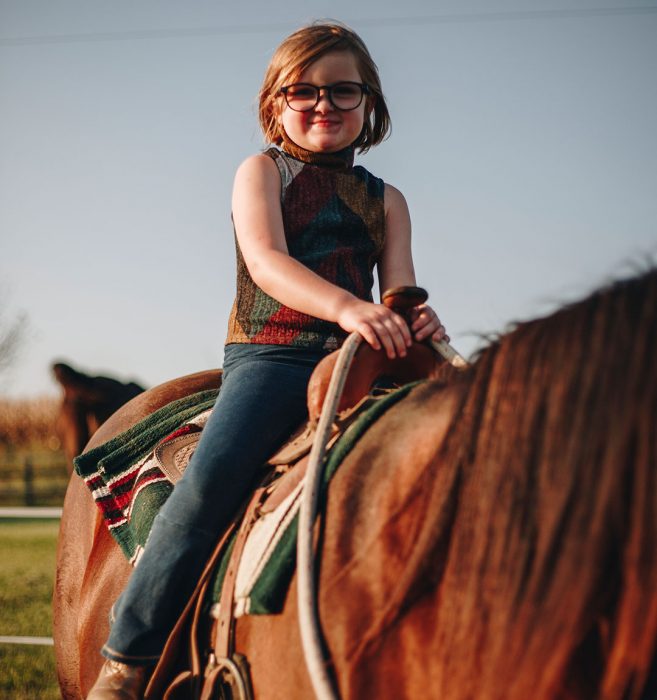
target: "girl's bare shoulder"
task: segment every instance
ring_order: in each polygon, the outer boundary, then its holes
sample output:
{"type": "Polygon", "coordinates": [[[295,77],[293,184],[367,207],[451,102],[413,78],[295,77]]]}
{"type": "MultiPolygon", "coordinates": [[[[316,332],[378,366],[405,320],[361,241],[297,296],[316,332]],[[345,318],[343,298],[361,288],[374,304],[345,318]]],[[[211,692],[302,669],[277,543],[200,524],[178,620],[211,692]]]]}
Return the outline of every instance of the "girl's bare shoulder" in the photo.
{"type": "Polygon", "coordinates": [[[263,153],[259,153],[247,157],[240,165],[237,169],[234,180],[234,188],[239,192],[245,190],[250,192],[253,188],[280,193],[281,184],[280,175],[276,165],[271,157],[263,153]]]}
{"type": "Polygon", "coordinates": [[[401,191],[392,185],[386,182],[384,188],[384,204],[386,213],[390,212],[405,211],[409,209],[405,198],[401,191]]]}
{"type": "Polygon", "coordinates": [[[264,153],[259,153],[248,156],[238,167],[237,172],[238,175],[265,175],[279,172],[278,171],[273,159],[264,153]]]}

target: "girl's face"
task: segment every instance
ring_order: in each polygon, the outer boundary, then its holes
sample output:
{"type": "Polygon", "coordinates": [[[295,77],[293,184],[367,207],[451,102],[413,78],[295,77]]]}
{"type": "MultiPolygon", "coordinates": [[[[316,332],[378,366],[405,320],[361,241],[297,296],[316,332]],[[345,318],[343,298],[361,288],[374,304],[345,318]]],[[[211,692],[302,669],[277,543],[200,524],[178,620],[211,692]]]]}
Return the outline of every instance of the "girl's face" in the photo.
{"type": "MultiPolygon", "coordinates": [[[[289,139],[299,146],[313,152],[336,152],[352,144],[359,136],[363,127],[367,106],[367,96],[363,97],[361,104],[356,109],[349,111],[342,111],[334,107],[329,100],[326,90],[322,90],[319,101],[315,107],[305,112],[292,111],[281,95],[279,105],[279,120],[289,139]]],[[[310,65],[294,82],[299,83],[308,83],[318,87],[345,81],[361,83],[362,79],[359,73],[354,55],[349,51],[334,51],[323,55],[310,65]]]]}

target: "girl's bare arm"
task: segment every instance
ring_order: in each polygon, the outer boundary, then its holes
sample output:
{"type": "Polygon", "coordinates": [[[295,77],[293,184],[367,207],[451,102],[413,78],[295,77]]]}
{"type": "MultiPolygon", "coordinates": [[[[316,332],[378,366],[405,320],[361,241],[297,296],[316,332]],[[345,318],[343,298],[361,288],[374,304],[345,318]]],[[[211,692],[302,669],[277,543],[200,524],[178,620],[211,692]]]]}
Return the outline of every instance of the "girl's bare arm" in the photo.
{"type": "MultiPolygon", "coordinates": [[[[416,282],[411,249],[411,223],[407,203],[401,192],[390,185],[386,184],[384,194],[386,221],[386,236],[384,248],[378,268],[379,284],[382,294],[385,290],[400,286],[415,286],[416,282]]],[[[446,337],[444,328],[434,310],[426,303],[413,308],[411,315],[411,328],[414,338],[419,342],[431,336],[436,341],[446,337]]]]}

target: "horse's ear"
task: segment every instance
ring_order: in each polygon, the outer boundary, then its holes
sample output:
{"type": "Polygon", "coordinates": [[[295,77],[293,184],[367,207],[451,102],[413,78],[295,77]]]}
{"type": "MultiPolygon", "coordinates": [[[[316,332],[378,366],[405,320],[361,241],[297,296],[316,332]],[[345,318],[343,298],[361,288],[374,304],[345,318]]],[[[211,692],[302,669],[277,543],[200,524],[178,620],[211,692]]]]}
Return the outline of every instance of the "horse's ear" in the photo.
{"type": "Polygon", "coordinates": [[[78,391],[83,391],[88,389],[94,381],[94,378],[86,374],[75,369],[71,366],[62,362],[57,362],[52,365],[52,369],[55,377],[58,382],[65,390],[78,391]]]}
{"type": "Polygon", "coordinates": [[[53,362],[51,368],[56,380],[61,384],[64,385],[74,377],[77,373],[71,366],[63,362],[53,362]]]}

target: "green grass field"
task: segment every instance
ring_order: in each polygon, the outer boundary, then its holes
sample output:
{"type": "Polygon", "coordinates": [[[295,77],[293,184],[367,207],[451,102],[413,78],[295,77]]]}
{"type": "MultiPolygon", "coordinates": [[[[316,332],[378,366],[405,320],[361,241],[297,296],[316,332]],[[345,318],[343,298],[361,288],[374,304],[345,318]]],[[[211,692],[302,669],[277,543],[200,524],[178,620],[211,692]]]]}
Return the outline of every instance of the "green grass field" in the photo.
{"type": "MultiPolygon", "coordinates": [[[[58,520],[0,520],[0,635],[52,637],[51,603],[55,566],[56,543],[59,524],[58,520]]],[[[48,700],[60,697],[56,680],[53,646],[0,645],[0,698],[15,700],[48,700]]]]}

